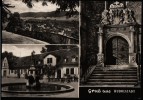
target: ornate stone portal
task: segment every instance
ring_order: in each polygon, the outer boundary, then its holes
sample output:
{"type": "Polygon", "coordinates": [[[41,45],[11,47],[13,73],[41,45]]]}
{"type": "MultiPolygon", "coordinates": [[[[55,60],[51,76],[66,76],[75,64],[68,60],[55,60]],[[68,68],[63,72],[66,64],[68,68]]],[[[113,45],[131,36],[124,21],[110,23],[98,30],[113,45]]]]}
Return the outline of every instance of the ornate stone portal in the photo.
{"type": "MultiPolygon", "coordinates": [[[[128,48],[128,58],[127,65],[135,67],[137,67],[136,58],[136,50],[134,50],[135,46],[135,33],[136,21],[134,17],[134,12],[128,8],[126,8],[124,4],[117,1],[110,5],[109,10],[106,9],[106,5],[105,4],[105,9],[102,14],[102,18],[101,23],[98,27],[99,27],[98,36],[98,43],[99,51],[97,55],[97,65],[98,67],[102,67],[106,66],[106,63],[105,63],[107,59],[109,60],[109,58],[106,57],[107,53],[106,51],[107,47],[107,43],[109,40],[115,38],[113,37],[119,38],[117,37],[124,39],[127,43],[129,47],[128,48]]],[[[113,49],[115,49],[116,48],[112,48],[112,51],[111,56],[114,56],[115,60],[115,63],[110,63],[113,65],[118,65],[119,63],[116,63],[118,59],[121,55],[115,56],[114,55],[113,49]]],[[[118,51],[117,50],[116,54],[121,53],[123,54],[125,52],[121,52],[123,51],[125,47],[125,43],[122,43],[122,45],[123,45],[121,49],[117,49],[118,51]]],[[[120,62],[120,66],[121,65],[123,65],[123,62],[120,62]]],[[[116,45],[115,43],[112,44],[116,45]]],[[[126,55],[125,57],[127,57],[126,55]]],[[[109,47],[110,49],[110,46],[109,47]]]]}
{"type": "Polygon", "coordinates": [[[102,19],[101,24],[108,25],[117,25],[130,24],[135,22],[134,17],[134,12],[131,10],[127,8],[125,8],[123,4],[118,2],[117,0],[115,3],[114,1],[114,3],[110,5],[109,12],[106,8],[102,13],[102,19]]]}

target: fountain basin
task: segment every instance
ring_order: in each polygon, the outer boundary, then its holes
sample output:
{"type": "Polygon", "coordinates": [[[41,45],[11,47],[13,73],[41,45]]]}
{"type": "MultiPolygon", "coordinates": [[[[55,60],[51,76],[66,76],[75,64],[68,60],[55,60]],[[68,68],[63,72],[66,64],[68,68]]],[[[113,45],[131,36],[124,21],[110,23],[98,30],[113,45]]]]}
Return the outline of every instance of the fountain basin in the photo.
{"type": "Polygon", "coordinates": [[[60,93],[64,93],[73,91],[74,89],[72,86],[68,85],[59,84],[49,83],[51,84],[47,83],[41,83],[41,87],[39,88],[26,88],[26,83],[5,83],[7,84],[2,84],[2,92],[7,93],[11,93],[26,94],[45,94],[60,93]]]}

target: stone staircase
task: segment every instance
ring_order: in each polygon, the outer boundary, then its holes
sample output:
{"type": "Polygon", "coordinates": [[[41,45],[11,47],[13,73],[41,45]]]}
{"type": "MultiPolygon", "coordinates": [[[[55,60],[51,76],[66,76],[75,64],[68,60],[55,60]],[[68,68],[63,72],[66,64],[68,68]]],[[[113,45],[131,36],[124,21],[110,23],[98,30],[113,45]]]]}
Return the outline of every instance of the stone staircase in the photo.
{"type": "Polygon", "coordinates": [[[119,85],[117,86],[123,85],[127,86],[129,85],[133,85],[133,86],[137,84],[137,68],[135,67],[128,68],[122,69],[111,69],[96,67],[91,74],[87,80],[86,84],[87,83],[89,85],[95,85],[93,86],[104,85],[109,86],[116,85],[114,86],[119,85]]]}

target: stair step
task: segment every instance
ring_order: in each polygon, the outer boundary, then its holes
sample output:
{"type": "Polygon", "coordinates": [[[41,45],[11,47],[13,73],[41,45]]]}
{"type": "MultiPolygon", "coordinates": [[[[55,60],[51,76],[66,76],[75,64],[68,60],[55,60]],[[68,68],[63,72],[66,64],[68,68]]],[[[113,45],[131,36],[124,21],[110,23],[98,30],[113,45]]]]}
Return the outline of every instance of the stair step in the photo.
{"type": "Polygon", "coordinates": [[[87,82],[87,84],[92,85],[134,85],[138,82],[87,82]]]}
{"type": "Polygon", "coordinates": [[[121,75],[123,76],[90,76],[90,79],[134,79],[138,77],[136,76],[127,76],[121,75]]]}
{"type": "Polygon", "coordinates": [[[115,69],[120,70],[124,70],[133,69],[137,69],[137,67],[121,67],[123,68],[119,67],[120,68],[115,67],[111,66],[113,67],[95,67],[95,69],[103,69],[101,70],[106,69],[112,69],[117,70],[115,69]]]}
{"type": "Polygon", "coordinates": [[[94,71],[138,71],[136,69],[124,70],[106,70],[98,69],[94,69],[94,71]]]}
{"type": "Polygon", "coordinates": [[[120,73],[121,74],[117,73],[113,73],[115,74],[109,73],[110,74],[106,73],[102,74],[104,73],[100,74],[101,73],[96,74],[98,73],[94,73],[90,76],[137,76],[137,74],[124,73],[126,74],[120,73]]]}
{"type": "Polygon", "coordinates": [[[136,71],[93,71],[93,74],[98,73],[103,74],[101,73],[106,74],[112,74],[110,73],[115,74],[128,74],[126,73],[132,74],[136,74],[138,72],[136,71]]]}
{"type": "Polygon", "coordinates": [[[88,79],[88,82],[137,82],[137,79],[88,79]]]}
{"type": "MultiPolygon", "coordinates": [[[[113,70],[109,69],[111,70],[105,70],[108,71],[137,71],[137,69],[117,69],[113,70]]],[[[94,71],[105,71],[102,69],[94,69],[94,71]]]]}

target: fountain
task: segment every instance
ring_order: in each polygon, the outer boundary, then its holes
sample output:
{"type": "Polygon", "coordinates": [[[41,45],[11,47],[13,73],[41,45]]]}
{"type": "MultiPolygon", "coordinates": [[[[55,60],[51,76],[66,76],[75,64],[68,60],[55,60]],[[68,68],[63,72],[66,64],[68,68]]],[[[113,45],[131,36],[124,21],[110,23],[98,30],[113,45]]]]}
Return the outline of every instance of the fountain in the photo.
{"type": "Polygon", "coordinates": [[[40,87],[36,88],[38,87],[28,87],[27,89],[26,84],[27,83],[8,83],[6,84],[2,84],[2,93],[7,93],[12,95],[12,93],[21,94],[34,94],[32,95],[36,94],[37,96],[37,94],[41,95],[44,94],[59,93],[64,93],[73,91],[74,89],[72,86],[60,84],[55,84],[51,83],[53,84],[47,83],[42,83],[41,82],[40,87]]]}
{"type": "MultiPolygon", "coordinates": [[[[33,69],[29,69],[29,72],[31,73],[28,74],[26,78],[26,82],[24,83],[12,83],[2,84],[2,97],[4,93],[5,94],[8,94],[5,96],[9,95],[13,96],[15,93],[17,97],[19,95],[23,96],[27,95],[32,96],[30,95],[35,96],[39,95],[41,96],[45,95],[52,94],[52,95],[58,93],[58,94],[61,93],[65,93],[73,91],[75,89],[71,86],[62,84],[48,83],[50,82],[46,83],[48,82],[44,83],[46,82],[41,83],[43,82],[40,83],[40,76],[39,72],[40,72],[38,68],[36,67],[33,69]],[[31,71],[35,71],[34,74],[35,72],[34,77],[31,71]]],[[[34,52],[32,52],[32,57],[31,55],[33,62],[34,62],[34,52]]],[[[34,67],[35,65],[35,63],[34,63],[34,67]]]]}

